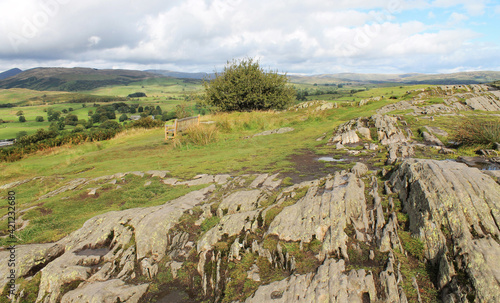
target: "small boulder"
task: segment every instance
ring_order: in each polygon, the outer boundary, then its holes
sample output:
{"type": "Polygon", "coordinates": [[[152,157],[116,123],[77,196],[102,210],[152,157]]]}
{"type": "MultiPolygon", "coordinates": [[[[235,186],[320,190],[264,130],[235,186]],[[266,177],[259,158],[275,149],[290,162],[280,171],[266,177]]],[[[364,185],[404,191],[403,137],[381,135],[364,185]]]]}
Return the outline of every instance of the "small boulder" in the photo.
{"type": "Polygon", "coordinates": [[[356,163],[352,169],[351,168],[351,172],[355,174],[358,177],[365,176],[368,171],[368,167],[364,164],[360,162],[356,162],[356,163]]]}

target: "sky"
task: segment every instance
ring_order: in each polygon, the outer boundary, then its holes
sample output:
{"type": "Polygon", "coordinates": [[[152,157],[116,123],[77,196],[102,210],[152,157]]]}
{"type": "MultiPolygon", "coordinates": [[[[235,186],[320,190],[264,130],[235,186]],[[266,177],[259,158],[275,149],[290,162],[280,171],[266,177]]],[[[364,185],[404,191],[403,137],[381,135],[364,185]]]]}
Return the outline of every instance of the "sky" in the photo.
{"type": "Polygon", "coordinates": [[[147,70],[160,69],[189,72],[206,72],[221,71],[228,61],[249,58],[257,59],[265,69],[293,74],[370,73],[446,73],[481,70],[500,71],[500,0],[251,0],[4,0],[0,1],[0,72],[16,67],[24,70],[36,67],[82,67],[147,70]]]}

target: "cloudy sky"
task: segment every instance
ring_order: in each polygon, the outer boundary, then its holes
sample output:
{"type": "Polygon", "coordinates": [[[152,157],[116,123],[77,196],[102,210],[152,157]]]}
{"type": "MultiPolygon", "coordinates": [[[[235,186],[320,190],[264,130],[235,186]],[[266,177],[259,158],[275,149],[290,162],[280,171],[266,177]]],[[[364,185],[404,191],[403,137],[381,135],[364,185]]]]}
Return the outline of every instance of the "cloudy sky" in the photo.
{"type": "Polygon", "coordinates": [[[23,69],[44,66],[144,69],[164,69],[195,72],[220,70],[229,59],[250,57],[258,58],[263,67],[290,73],[316,74],[346,72],[379,73],[405,73],[410,72],[433,73],[478,70],[500,70],[500,0],[494,0],[231,0],[0,0],[0,71],[16,67],[23,69]]]}

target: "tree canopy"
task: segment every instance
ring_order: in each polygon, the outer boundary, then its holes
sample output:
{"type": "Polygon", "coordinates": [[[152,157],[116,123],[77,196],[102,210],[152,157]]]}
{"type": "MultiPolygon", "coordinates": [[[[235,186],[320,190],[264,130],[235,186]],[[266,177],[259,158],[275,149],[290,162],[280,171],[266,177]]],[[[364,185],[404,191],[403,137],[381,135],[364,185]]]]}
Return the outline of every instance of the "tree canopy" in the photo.
{"type": "Polygon", "coordinates": [[[276,71],[265,71],[260,67],[258,62],[251,59],[247,59],[228,61],[222,73],[215,73],[215,78],[209,80],[205,80],[203,84],[205,89],[205,99],[208,104],[222,111],[246,111],[276,109],[284,109],[292,104],[296,95],[295,89],[288,84],[288,77],[284,74],[280,74],[276,71]]]}

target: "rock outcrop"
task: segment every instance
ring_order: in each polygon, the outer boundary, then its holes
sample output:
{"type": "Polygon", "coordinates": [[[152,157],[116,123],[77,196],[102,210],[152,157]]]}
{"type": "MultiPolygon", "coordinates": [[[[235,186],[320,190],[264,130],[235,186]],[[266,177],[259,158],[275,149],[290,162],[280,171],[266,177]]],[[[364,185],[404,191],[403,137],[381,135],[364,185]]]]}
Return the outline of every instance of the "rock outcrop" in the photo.
{"type": "Polygon", "coordinates": [[[400,143],[408,141],[408,137],[401,131],[397,124],[398,119],[394,117],[385,115],[377,114],[369,118],[359,118],[351,120],[339,126],[334,136],[329,140],[329,144],[331,145],[339,143],[343,145],[346,144],[357,143],[361,141],[358,133],[364,138],[368,140],[372,140],[370,128],[375,128],[379,142],[383,145],[387,145],[393,143],[400,143]]]}
{"type": "Polygon", "coordinates": [[[303,198],[293,205],[284,208],[282,212],[273,220],[268,229],[267,234],[277,235],[281,239],[287,241],[298,241],[309,242],[314,238],[323,242],[322,255],[335,253],[348,259],[346,243],[347,237],[344,231],[350,221],[354,222],[357,229],[364,231],[368,229],[368,220],[366,216],[366,207],[364,193],[364,183],[357,178],[355,174],[337,174],[332,178],[327,180],[323,190],[317,187],[311,187],[303,198]]]}
{"type": "Polygon", "coordinates": [[[426,258],[441,268],[439,278],[441,285],[445,284],[455,291],[449,291],[445,301],[450,302],[465,295],[452,285],[459,283],[456,275],[452,276],[452,272],[465,272],[472,283],[479,302],[500,302],[500,245],[498,241],[500,234],[499,226],[500,218],[500,186],[492,178],[475,168],[468,167],[464,164],[448,161],[421,160],[411,159],[404,162],[391,178],[394,189],[399,195],[410,220],[410,230],[424,242],[426,258]],[[454,262],[455,269],[450,271],[450,264],[446,264],[445,254],[454,262]],[[453,279],[453,283],[444,283],[453,279]]]}
{"type": "MultiPolygon", "coordinates": [[[[247,175],[232,177],[228,175],[200,175],[189,181],[172,181],[171,185],[192,185],[209,182],[204,189],[194,191],[160,206],[111,212],[91,218],[81,228],[55,243],[17,246],[17,275],[28,279],[37,273],[40,279],[36,302],[137,302],[150,300],[149,293],[155,292],[165,279],[168,287],[180,286],[197,295],[198,300],[262,302],[407,302],[433,300],[424,291],[435,284],[444,302],[461,302],[474,297],[477,302],[495,302],[500,300],[500,245],[498,241],[500,216],[500,184],[477,169],[452,161],[408,159],[403,158],[388,180],[382,180],[362,163],[358,163],[350,170],[339,171],[319,179],[283,187],[278,174],[247,175]],[[419,276],[425,269],[425,261],[435,269],[432,278],[419,276]],[[413,261],[411,266],[401,263],[413,261]],[[413,273],[411,267],[420,268],[413,273]]],[[[398,131],[389,131],[396,118],[374,117],[382,124],[380,138],[400,140],[398,131]]],[[[7,273],[9,251],[0,251],[0,270],[7,273]]],[[[400,150],[407,142],[388,144],[395,147],[396,158],[411,151],[400,150]]],[[[165,177],[164,172],[149,172],[150,176],[165,177]]],[[[7,277],[1,276],[0,284],[3,288],[8,282],[7,277]]]]}

